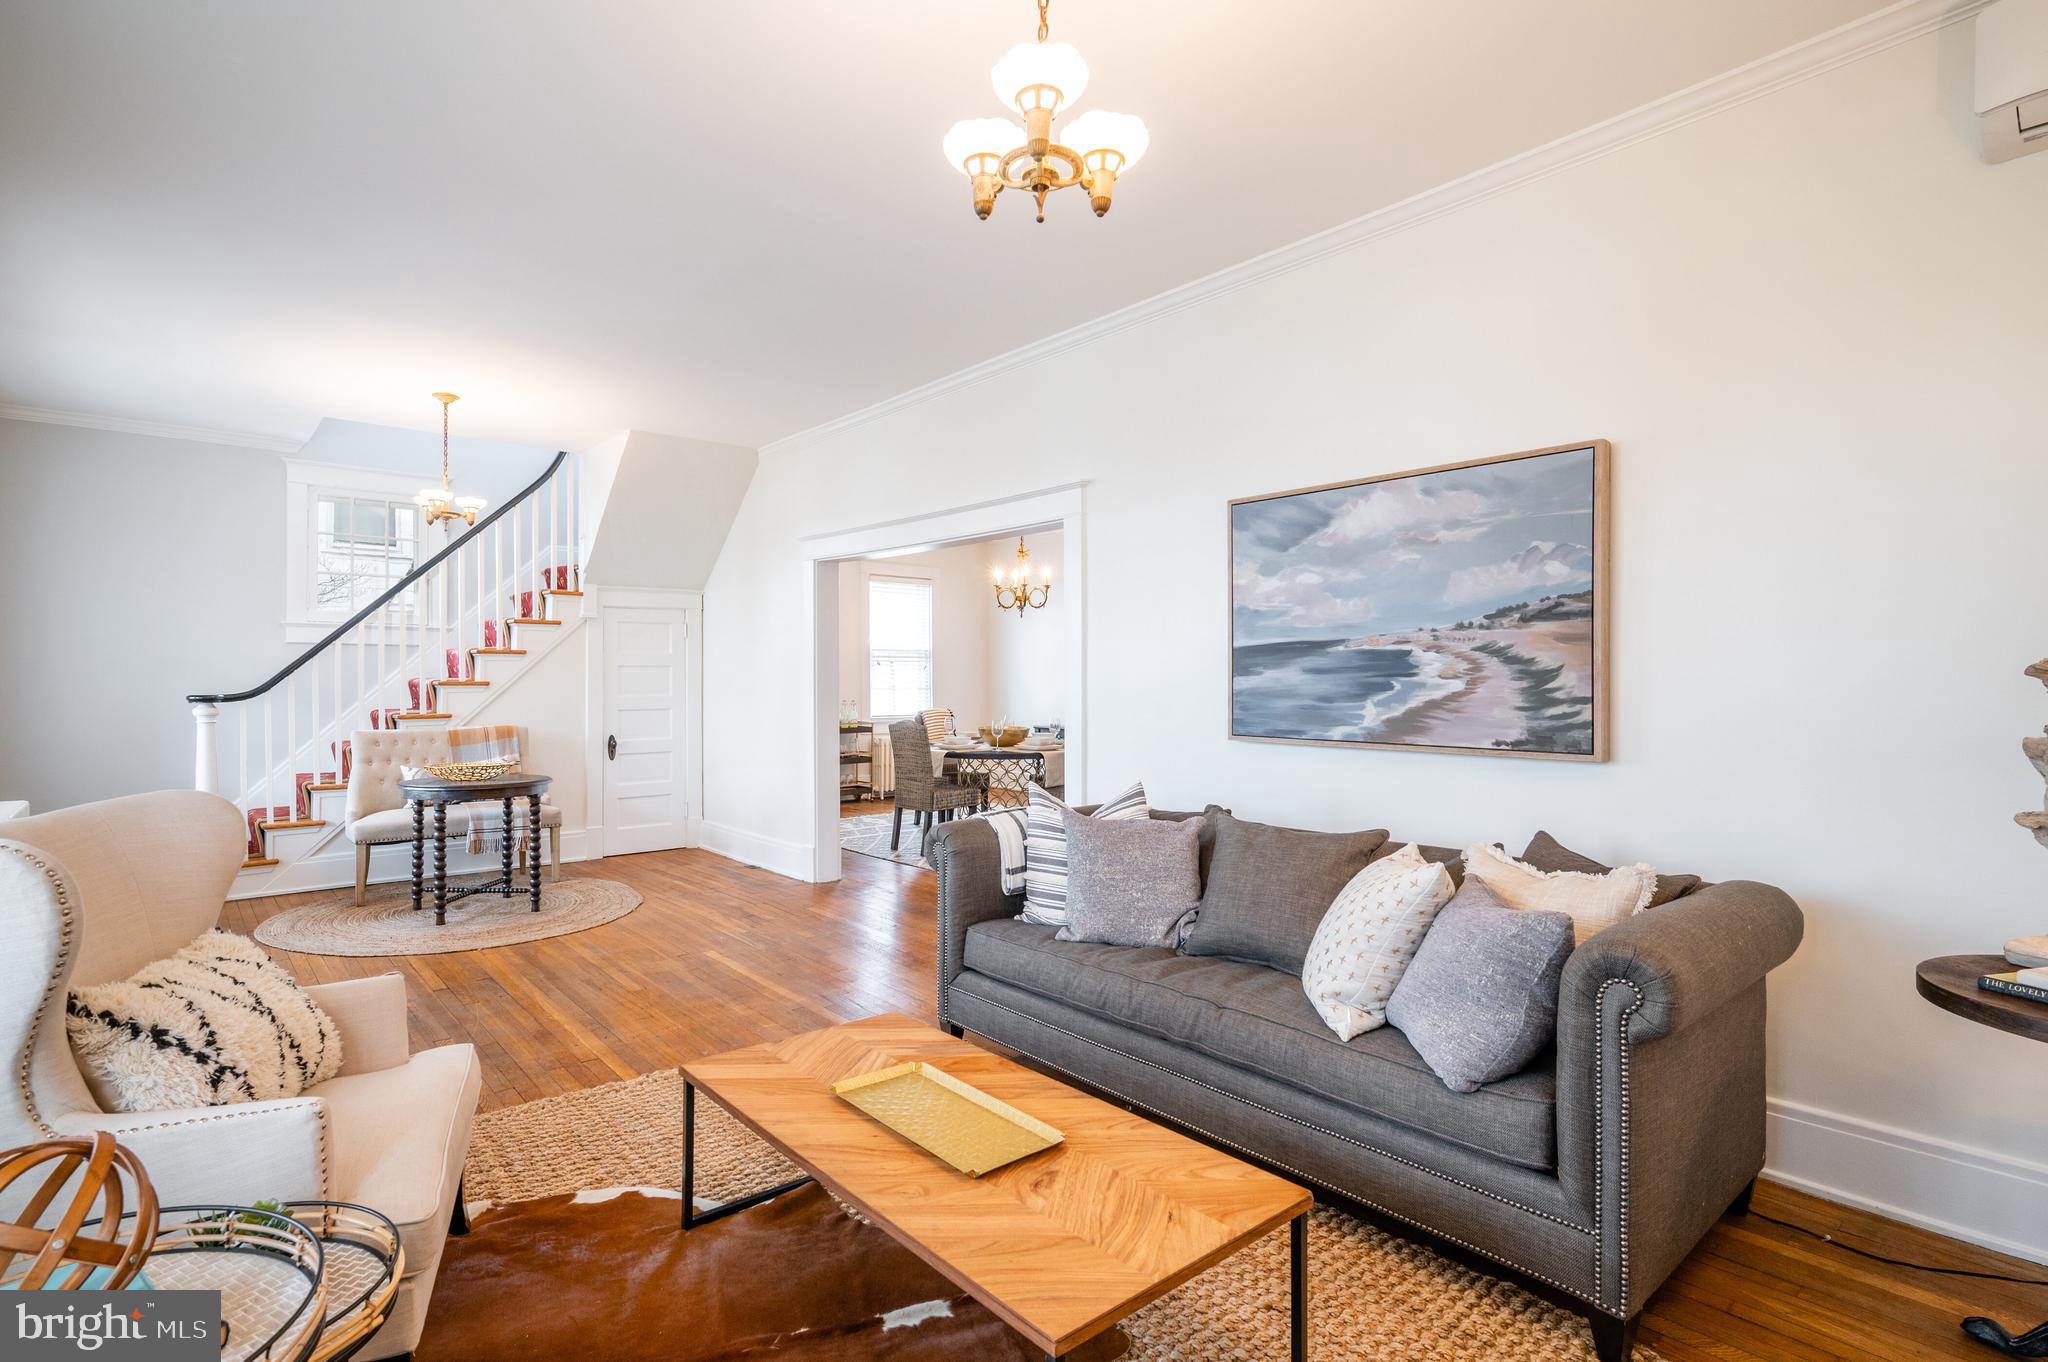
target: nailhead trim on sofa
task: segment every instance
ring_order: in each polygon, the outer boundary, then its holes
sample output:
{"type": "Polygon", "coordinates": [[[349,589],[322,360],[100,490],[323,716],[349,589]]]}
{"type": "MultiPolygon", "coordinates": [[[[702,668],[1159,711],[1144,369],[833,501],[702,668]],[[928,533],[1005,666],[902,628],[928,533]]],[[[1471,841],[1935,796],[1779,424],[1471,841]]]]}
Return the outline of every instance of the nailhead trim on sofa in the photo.
{"type": "Polygon", "coordinates": [[[8,842],[2,849],[25,860],[49,881],[58,906],[61,930],[59,947],[48,985],[31,1019],[17,1074],[17,1085],[26,1113],[47,1138],[57,1138],[57,1133],[41,1115],[32,1090],[33,1061],[39,1034],[45,1017],[68,975],[70,957],[76,940],[75,917],[65,880],[54,865],[21,844],[8,842]]]}
{"type": "MultiPolygon", "coordinates": [[[[1629,1105],[1629,1063],[1632,1047],[1628,1042],[1631,1020],[1646,1001],[1640,987],[1629,981],[1613,977],[1603,982],[1596,995],[1594,1010],[1595,1060],[1595,1225],[1604,1223],[1605,1181],[1604,1177],[1605,1065],[1605,1029],[1600,1025],[1607,991],[1619,984],[1628,988],[1635,997],[1618,1019],[1622,1043],[1617,1055],[1620,1094],[1619,1131],[1620,1148],[1617,1196],[1620,1300],[1624,1305],[1628,1299],[1629,1254],[1628,1249],[1629,1105]]],[[[1595,1282],[1605,1282],[1597,1241],[1595,1253],[1595,1282]]]]}

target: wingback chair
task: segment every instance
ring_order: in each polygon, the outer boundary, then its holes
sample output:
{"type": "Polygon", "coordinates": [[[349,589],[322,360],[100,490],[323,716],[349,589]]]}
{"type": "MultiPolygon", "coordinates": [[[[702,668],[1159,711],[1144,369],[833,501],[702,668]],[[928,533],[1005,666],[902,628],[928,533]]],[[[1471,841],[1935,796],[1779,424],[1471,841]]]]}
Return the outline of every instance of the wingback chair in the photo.
{"type": "MultiPolygon", "coordinates": [[[[344,835],[355,847],[355,903],[364,903],[372,849],[376,846],[412,842],[412,814],[399,788],[402,767],[417,768],[450,761],[450,741],[447,729],[407,728],[392,730],[362,730],[351,733],[351,766],[346,794],[344,835]]],[[[471,805],[450,805],[446,812],[446,832],[451,841],[467,835],[473,818],[487,831],[495,833],[502,819],[502,806],[493,800],[471,805]]],[[[543,798],[542,825],[551,841],[547,878],[559,878],[563,812],[543,798]]],[[[513,831],[523,831],[526,815],[523,801],[514,801],[513,831]]],[[[518,749],[523,759],[530,750],[526,729],[518,728],[518,749]]],[[[532,855],[540,855],[538,839],[533,839],[532,855]]]]}
{"type": "Polygon", "coordinates": [[[920,847],[931,822],[943,812],[949,817],[954,810],[977,807],[983,794],[978,784],[943,778],[934,772],[930,737],[923,721],[913,718],[892,723],[889,727],[896,782],[890,850],[895,851],[900,843],[902,817],[907,808],[915,814],[920,828],[920,847]]]}
{"type": "Polygon", "coordinates": [[[482,1079],[469,1043],[411,1052],[403,977],[395,973],[306,987],[341,1032],[341,1073],[295,1097],[180,1110],[122,1113],[106,1111],[74,1059],[64,1024],[68,989],[123,979],[213,927],[246,851],[246,826],[235,806],[211,794],[172,790],[90,804],[0,824],[0,1053],[9,1073],[0,1083],[0,1149],[105,1129],[140,1158],[163,1204],[249,1203],[261,1198],[338,1200],[368,1205],[390,1218],[400,1231],[406,1270],[387,1323],[358,1357],[373,1360],[409,1353],[418,1340],[459,1188],[482,1079]]]}

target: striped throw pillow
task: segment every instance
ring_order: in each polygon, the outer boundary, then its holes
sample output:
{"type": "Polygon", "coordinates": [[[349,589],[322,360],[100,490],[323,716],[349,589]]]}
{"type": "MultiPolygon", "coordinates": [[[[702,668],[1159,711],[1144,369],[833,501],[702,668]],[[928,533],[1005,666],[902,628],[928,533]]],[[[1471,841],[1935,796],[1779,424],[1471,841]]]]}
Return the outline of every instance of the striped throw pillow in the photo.
{"type": "MultiPolygon", "coordinates": [[[[1068,925],[1067,898],[1069,851],[1063,815],[1075,812],[1062,801],[1035,784],[1027,787],[1029,800],[1026,830],[1025,906],[1022,919],[1036,924],[1063,927],[1068,925]]],[[[1141,782],[1095,810],[1093,817],[1101,819],[1145,819],[1151,817],[1141,782]]]]}
{"type": "Polygon", "coordinates": [[[950,710],[931,709],[922,712],[921,718],[925,726],[929,740],[936,743],[952,735],[954,723],[954,713],[950,710]]]}

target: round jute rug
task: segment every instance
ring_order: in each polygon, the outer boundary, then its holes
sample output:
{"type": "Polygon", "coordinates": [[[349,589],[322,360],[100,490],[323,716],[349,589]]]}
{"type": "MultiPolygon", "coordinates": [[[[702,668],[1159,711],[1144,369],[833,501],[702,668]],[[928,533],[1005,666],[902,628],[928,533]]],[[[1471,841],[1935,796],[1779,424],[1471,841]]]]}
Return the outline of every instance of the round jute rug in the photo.
{"type": "MultiPolygon", "coordinates": [[[[1514,1286],[1453,1263],[1427,1248],[1327,1207],[1317,1207],[1310,1222],[1311,1358],[1352,1362],[1591,1362],[1595,1355],[1585,1321],[1514,1286]]],[[[590,1189],[630,1186],[675,1190],[680,1183],[682,1083],[669,1071],[479,1114],[464,1176],[472,1202],[525,1202],[590,1189]]],[[[1287,1235],[1283,1230],[1225,1261],[1138,1312],[1126,1322],[1133,1362],[1257,1362],[1287,1355],[1287,1235]]],[[[727,1198],[795,1175],[781,1156],[702,1096],[697,1104],[698,1193],[705,1198],[727,1198]]],[[[500,1310],[531,1312],[535,1337],[548,1330],[549,1300],[540,1296],[502,1300],[500,1310]]],[[[436,1300],[463,1276],[445,1265],[436,1300]]],[[[444,1262],[460,1259],[463,1241],[451,1238],[444,1262]]],[[[1658,1362],[1656,1353],[1639,1346],[1635,1362],[1658,1362]]]]}
{"type": "MultiPolygon", "coordinates": [[[[474,895],[448,907],[446,925],[436,927],[430,898],[418,913],[411,911],[409,883],[373,886],[362,906],[353,904],[353,890],[341,890],[266,918],[255,927],[254,936],[265,945],[299,953],[368,957],[472,951],[554,937],[587,930],[621,918],[641,904],[641,894],[622,883],[567,874],[561,880],[543,884],[541,911],[535,913],[527,896],[474,895]]],[[[450,880],[451,889],[484,881],[488,875],[469,875],[450,880]]]]}

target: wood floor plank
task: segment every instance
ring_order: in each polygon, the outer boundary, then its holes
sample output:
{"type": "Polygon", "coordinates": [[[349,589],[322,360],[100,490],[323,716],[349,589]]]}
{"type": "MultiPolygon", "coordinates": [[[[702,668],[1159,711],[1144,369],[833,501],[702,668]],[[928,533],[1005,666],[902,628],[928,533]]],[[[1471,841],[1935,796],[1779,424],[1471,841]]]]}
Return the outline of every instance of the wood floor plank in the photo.
{"type": "MultiPolygon", "coordinates": [[[[651,853],[566,866],[563,873],[619,880],[642,894],[644,905],[623,919],[570,936],[477,952],[367,960],[273,952],[298,978],[322,982],[399,971],[408,981],[409,1021],[416,1049],[460,1040],[476,1043],[485,1076],[485,1110],[566,1092],[857,1017],[895,1011],[932,1021],[936,876],[920,867],[849,854],[839,884],[807,886],[697,850],[651,853]]],[[[1759,1187],[1754,1210],[1837,1237],[1834,1246],[1752,1216],[1724,1218],[1649,1305],[1641,1339],[1670,1362],[1881,1362],[1920,1358],[1979,1362],[1992,1355],[1956,1327],[1964,1314],[1990,1314],[2018,1331],[2048,1317],[2048,1288],[1927,1274],[1857,1258],[1840,1244],[1922,1263],[2048,1279],[2047,1269],[1766,1182],[1759,1187]]],[[[266,916],[318,896],[298,895],[228,904],[221,925],[247,933],[266,916]]],[[[852,813],[887,812],[887,802],[854,805],[852,813]]]]}

